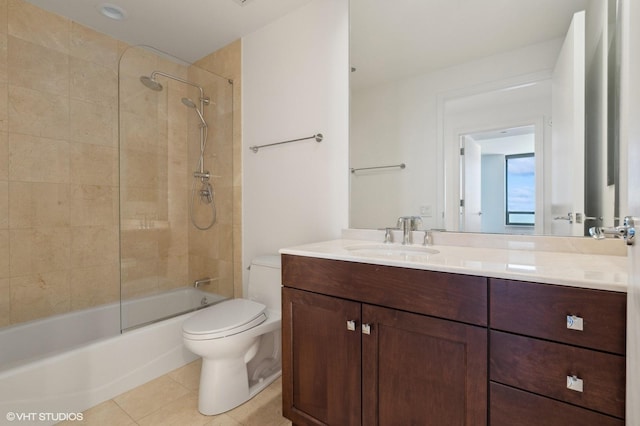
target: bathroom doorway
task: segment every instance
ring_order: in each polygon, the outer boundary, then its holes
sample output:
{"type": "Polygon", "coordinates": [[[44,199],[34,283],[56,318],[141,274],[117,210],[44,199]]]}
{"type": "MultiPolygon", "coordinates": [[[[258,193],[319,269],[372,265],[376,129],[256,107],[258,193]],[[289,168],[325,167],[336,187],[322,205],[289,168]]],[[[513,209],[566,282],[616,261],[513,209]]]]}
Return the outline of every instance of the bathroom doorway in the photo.
{"type": "Polygon", "coordinates": [[[536,153],[536,124],[460,133],[459,137],[460,143],[460,211],[459,231],[469,232],[534,234],[537,226],[541,226],[540,199],[539,172],[542,168],[542,157],[536,153]]]}

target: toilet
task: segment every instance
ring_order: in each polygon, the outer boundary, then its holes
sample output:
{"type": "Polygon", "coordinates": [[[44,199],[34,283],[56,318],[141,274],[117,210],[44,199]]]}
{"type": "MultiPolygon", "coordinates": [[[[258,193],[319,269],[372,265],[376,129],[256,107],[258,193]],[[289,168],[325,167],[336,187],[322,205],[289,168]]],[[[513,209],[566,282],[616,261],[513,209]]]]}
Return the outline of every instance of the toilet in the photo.
{"type": "Polygon", "coordinates": [[[281,375],[281,275],[280,256],[259,256],[251,262],[247,298],[237,298],[224,301],[202,310],[191,317],[183,323],[183,340],[187,349],[202,357],[202,366],[199,393],[199,411],[205,415],[213,415],[225,412],[249,400],[281,375]]]}

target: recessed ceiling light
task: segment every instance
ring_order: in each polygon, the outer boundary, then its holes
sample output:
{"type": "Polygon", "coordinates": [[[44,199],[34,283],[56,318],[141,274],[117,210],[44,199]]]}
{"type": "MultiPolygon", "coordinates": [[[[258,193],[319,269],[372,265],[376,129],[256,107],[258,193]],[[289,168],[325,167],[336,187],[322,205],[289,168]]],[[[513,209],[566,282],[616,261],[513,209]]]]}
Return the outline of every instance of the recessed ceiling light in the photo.
{"type": "Polygon", "coordinates": [[[121,20],[125,19],[127,15],[125,10],[119,6],[112,4],[108,3],[104,3],[99,6],[99,10],[102,15],[108,18],[115,20],[121,20]]]}
{"type": "Polygon", "coordinates": [[[253,0],[233,0],[241,6],[244,6],[251,1],[253,0]]]}

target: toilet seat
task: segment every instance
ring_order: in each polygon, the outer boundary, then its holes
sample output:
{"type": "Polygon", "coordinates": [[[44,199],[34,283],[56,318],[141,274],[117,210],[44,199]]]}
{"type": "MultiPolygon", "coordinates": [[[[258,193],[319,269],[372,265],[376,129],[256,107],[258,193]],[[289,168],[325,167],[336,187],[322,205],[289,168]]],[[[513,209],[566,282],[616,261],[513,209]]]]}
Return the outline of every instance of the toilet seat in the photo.
{"type": "Polygon", "coordinates": [[[266,312],[266,306],[260,303],[251,300],[238,298],[225,301],[204,309],[187,320],[183,325],[183,333],[186,338],[193,340],[203,340],[216,339],[240,333],[256,326],[267,320],[266,312]]]}

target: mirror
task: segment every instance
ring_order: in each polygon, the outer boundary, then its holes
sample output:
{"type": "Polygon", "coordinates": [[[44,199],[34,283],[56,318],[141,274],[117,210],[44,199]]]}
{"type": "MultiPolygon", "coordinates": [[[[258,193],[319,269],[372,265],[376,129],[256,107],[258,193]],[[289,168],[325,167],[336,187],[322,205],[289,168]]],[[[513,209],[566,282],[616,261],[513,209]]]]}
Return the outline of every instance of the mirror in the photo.
{"type": "Polygon", "coordinates": [[[393,226],[399,216],[421,216],[423,229],[445,229],[451,231],[584,236],[590,226],[613,226],[618,215],[617,102],[616,0],[482,0],[350,0],[350,60],[352,68],[350,83],[350,228],[379,228],[393,226]]]}

